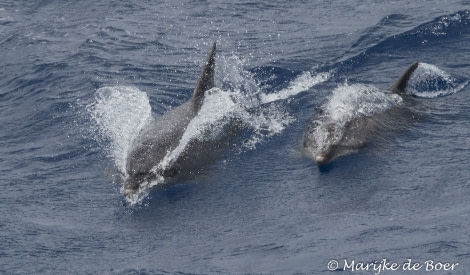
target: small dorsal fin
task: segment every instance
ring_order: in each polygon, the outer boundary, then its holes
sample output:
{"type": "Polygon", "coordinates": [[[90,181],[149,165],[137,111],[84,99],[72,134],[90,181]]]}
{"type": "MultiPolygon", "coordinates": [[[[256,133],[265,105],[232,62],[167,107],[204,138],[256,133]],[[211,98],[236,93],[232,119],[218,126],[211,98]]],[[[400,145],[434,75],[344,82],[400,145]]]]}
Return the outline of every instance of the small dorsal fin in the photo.
{"type": "Polygon", "coordinates": [[[203,68],[194,90],[192,98],[197,100],[204,97],[204,92],[214,87],[214,78],[215,64],[216,42],[214,42],[212,48],[207,57],[207,60],[203,68]]]}
{"type": "Polygon", "coordinates": [[[400,76],[389,89],[390,92],[400,94],[404,94],[408,82],[412,74],[418,66],[420,64],[417,62],[415,62],[409,66],[408,67],[400,76]]]}

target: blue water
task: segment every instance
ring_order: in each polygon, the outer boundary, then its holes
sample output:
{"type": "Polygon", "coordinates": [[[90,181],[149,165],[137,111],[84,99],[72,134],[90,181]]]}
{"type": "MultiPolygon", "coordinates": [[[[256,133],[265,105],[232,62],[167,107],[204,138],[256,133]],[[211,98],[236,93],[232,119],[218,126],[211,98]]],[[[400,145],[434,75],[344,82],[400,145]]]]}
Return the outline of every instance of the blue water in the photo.
{"type": "MultiPolygon", "coordinates": [[[[5,274],[295,274],[326,274],[333,259],[339,262],[335,269],[347,274],[374,274],[375,270],[355,271],[344,263],[379,263],[384,259],[402,266],[410,259],[422,267],[406,274],[465,274],[470,268],[470,170],[470,122],[469,118],[470,86],[470,1],[296,1],[239,1],[233,4],[222,1],[192,1],[156,3],[149,1],[5,1],[0,6],[0,273],[5,274]],[[238,104],[221,116],[236,116],[245,122],[245,128],[218,161],[209,165],[202,176],[155,188],[132,202],[122,195],[123,164],[131,142],[146,123],[189,99],[206,55],[213,41],[218,43],[216,81],[222,92],[239,98],[238,104]],[[414,60],[425,63],[413,81],[413,107],[420,117],[382,146],[369,146],[354,154],[338,158],[321,170],[300,152],[301,136],[315,109],[331,102],[333,91],[366,84],[385,90],[414,60]],[[458,264],[453,270],[426,272],[426,261],[458,264]]],[[[402,274],[395,270],[380,274],[402,274]]]]}

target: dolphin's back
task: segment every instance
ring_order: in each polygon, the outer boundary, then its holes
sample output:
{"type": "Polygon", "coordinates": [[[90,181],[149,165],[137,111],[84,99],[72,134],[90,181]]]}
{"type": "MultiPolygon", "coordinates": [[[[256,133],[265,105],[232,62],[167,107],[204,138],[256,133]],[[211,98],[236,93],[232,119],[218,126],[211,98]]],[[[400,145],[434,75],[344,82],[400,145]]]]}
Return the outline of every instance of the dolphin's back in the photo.
{"type": "MultiPolygon", "coordinates": [[[[180,155],[168,165],[161,163],[163,159],[178,146],[191,120],[198,114],[204,99],[204,93],[208,90],[214,87],[215,53],[216,47],[216,43],[214,43],[195,87],[193,95],[188,101],[166,113],[152,123],[134,142],[127,159],[126,169],[128,176],[124,192],[127,194],[131,194],[139,188],[140,184],[153,178],[158,174],[167,177],[171,177],[180,172],[184,168],[193,168],[188,165],[206,156],[198,149],[203,146],[197,140],[191,141],[180,155]]],[[[209,146],[208,148],[214,149],[215,148],[209,146]]]]}
{"type": "MultiPolygon", "coordinates": [[[[331,119],[331,114],[326,114],[316,113],[305,130],[303,140],[303,146],[305,155],[311,158],[319,165],[323,165],[340,156],[352,153],[356,151],[367,144],[374,143],[379,146],[388,142],[389,138],[393,138],[394,133],[402,131],[416,119],[418,119],[405,104],[399,104],[393,108],[388,108],[382,109],[367,115],[353,115],[345,121],[338,122],[331,119]]],[[[419,64],[415,62],[408,67],[393,84],[389,90],[392,93],[403,95],[407,87],[408,82],[419,64]]],[[[363,106],[358,106],[352,105],[353,108],[362,108],[363,106]]],[[[378,90],[377,93],[383,93],[378,90]]]]}
{"type": "Polygon", "coordinates": [[[128,158],[127,169],[129,174],[143,173],[152,169],[167,153],[175,148],[179,143],[189,123],[197,114],[203,101],[205,91],[214,87],[215,54],[216,48],[216,43],[214,42],[200,75],[194,90],[192,98],[183,104],[166,113],[161,117],[155,120],[139,137],[135,142],[128,158]]]}
{"type": "Polygon", "coordinates": [[[149,171],[157,165],[169,152],[177,147],[190,121],[197,114],[194,109],[191,100],[181,105],[166,113],[152,123],[137,139],[134,143],[134,145],[129,154],[127,165],[127,172],[131,175],[145,173],[149,171]]]}
{"type": "Polygon", "coordinates": [[[415,62],[409,66],[400,76],[389,89],[390,92],[400,94],[404,94],[406,89],[407,84],[413,72],[415,71],[419,64],[419,62],[415,62]]]}

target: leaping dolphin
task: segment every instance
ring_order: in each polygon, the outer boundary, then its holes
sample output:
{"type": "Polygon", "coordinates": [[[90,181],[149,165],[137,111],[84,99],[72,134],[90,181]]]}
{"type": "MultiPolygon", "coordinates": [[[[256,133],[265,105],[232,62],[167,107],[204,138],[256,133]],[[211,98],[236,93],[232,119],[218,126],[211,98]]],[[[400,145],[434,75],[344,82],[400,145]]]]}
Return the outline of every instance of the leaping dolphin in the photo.
{"type": "MultiPolygon", "coordinates": [[[[395,118],[400,116],[398,109],[392,107],[374,112],[369,115],[352,115],[346,120],[339,123],[333,119],[334,115],[330,113],[314,115],[310,121],[304,132],[302,145],[304,154],[308,157],[313,159],[316,164],[320,166],[328,163],[337,157],[355,152],[360,148],[364,146],[371,141],[374,136],[380,135],[382,131],[392,128],[398,127],[402,127],[402,121],[398,121],[394,125],[391,121],[395,118]]],[[[408,82],[419,63],[415,62],[408,67],[400,76],[389,89],[387,95],[377,90],[372,91],[378,93],[402,100],[406,93],[406,89],[408,82]]],[[[358,109],[364,106],[357,106],[358,109]]]]}
{"type": "Polygon", "coordinates": [[[203,143],[196,141],[190,143],[183,153],[180,154],[177,159],[173,161],[168,165],[159,165],[168,153],[177,147],[191,120],[196,117],[203,103],[205,92],[214,87],[215,56],[216,52],[216,43],[214,42],[196,85],[192,96],[188,101],[177,107],[169,111],[153,122],[134,142],[127,159],[126,170],[128,175],[124,187],[124,194],[128,196],[136,193],[142,185],[154,180],[158,177],[170,178],[182,173],[195,167],[199,167],[204,161],[206,157],[204,150],[212,150],[215,148],[202,148],[203,143]]]}

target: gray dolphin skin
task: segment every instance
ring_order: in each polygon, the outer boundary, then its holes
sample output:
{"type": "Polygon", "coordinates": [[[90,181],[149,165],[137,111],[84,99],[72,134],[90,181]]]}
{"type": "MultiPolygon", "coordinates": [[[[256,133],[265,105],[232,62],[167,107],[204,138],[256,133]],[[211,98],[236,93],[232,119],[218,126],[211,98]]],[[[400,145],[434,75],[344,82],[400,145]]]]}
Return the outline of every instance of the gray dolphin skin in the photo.
{"type": "Polygon", "coordinates": [[[202,152],[203,146],[211,145],[194,142],[190,143],[184,152],[174,161],[168,167],[160,168],[158,166],[167,154],[177,147],[189,123],[198,113],[203,103],[205,92],[214,87],[215,56],[216,52],[216,43],[214,42],[196,85],[192,96],[188,101],[177,107],[169,111],[157,119],[146,129],[141,134],[135,141],[127,158],[126,171],[128,175],[124,187],[124,195],[132,195],[138,190],[142,184],[155,180],[159,175],[165,178],[171,178],[184,172],[199,167],[204,162],[207,155],[202,152]]]}
{"type": "MultiPolygon", "coordinates": [[[[375,113],[370,116],[357,116],[340,126],[334,123],[329,123],[328,118],[319,114],[314,115],[307,126],[304,132],[302,144],[303,153],[310,158],[319,166],[324,165],[341,156],[356,152],[362,147],[371,142],[373,138],[379,136],[388,130],[394,131],[405,125],[413,116],[410,111],[403,108],[395,107],[384,111],[375,113]],[[327,141],[325,142],[318,137],[318,130],[322,131],[326,137],[321,137],[327,141]],[[318,127],[324,127],[319,130],[318,127]]],[[[405,99],[407,83],[420,63],[416,62],[410,65],[399,77],[388,90],[388,94],[395,94],[405,99]]]]}

